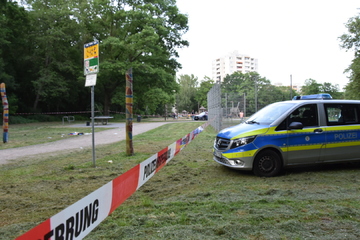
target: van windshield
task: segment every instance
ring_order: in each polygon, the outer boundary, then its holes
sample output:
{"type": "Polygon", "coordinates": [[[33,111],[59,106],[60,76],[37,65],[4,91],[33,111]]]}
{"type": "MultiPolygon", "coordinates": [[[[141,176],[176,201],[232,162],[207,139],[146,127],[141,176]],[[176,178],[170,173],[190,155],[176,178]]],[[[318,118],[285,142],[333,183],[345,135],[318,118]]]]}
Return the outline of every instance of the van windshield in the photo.
{"type": "Polygon", "coordinates": [[[263,108],[251,116],[249,118],[245,123],[250,124],[256,124],[269,125],[279,118],[282,115],[287,111],[293,107],[296,103],[288,102],[277,102],[279,103],[274,103],[267,106],[263,108]]]}

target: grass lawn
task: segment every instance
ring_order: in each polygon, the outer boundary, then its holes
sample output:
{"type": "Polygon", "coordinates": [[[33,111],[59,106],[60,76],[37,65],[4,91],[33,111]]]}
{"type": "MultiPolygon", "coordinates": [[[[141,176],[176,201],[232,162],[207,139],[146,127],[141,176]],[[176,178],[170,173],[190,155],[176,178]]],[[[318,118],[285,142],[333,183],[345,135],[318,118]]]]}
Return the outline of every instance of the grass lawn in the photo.
{"type": "MultiPolygon", "coordinates": [[[[68,133],[80,132],[86,134],[90,134],[92,131],[91,127],[83,127],[70,127],[67,123],[63,125],[60,123],[49,122],[41,123],[18,124],[10,125],[9,132],[9,142],[3,143],[2,135],[1,134],[0,149],[13,148],[50,142],[73,137],[68,133]]],[[[111,128],[95,128],[95,132],[103,131],[111,128]]],[[[77,124],[74,121],[73,124],[77,124]]]]}
{"type": "MultiPolygon", "coordinates": [[[[104,239],[360,239],[360,164],[341,164],[292,169],[286,170],[283,175],[272,178],[259,178],[248,172],[239,172],[221,166],[212,160],[212,146],[216,132],[209,126],[169,163],[128,199],[85,238],[90,240],[104,239]]],[[[33,159],[0,166],[0,239],[13,239],[77,201],[190,132],[202,124],[200,121],[169,124],[133,137],[135,155],[130,157],[125,155],[125,142],[121,142],[99,147],[97,151],[97,167],[93,169],[91,159],[91,149],[73,154],[64,154],[53,157],[45,156],[33,159]]]]}

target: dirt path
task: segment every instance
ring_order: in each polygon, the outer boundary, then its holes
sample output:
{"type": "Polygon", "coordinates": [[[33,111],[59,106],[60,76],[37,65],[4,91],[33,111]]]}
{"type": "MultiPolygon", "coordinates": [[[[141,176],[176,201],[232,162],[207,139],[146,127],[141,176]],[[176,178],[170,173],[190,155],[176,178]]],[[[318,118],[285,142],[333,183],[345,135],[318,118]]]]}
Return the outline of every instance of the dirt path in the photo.
{"type": "MultiPolygon", "coordinates": [[[[72,138],[37,145],[27,146],[23,147],[0,150],[0,165],[3,164],[9,163],[14,160],[23,158],[34,157],[39,154],[52,153],[67,150],[88,148],[92,148],[92,135],[83,135],[81,136],[75,136],[72,138]]],[[[95,145],[107,144],[116,142],[121,141],[126,139],[125,130],[125,124],[122,124],[114,129],[107,130],[95,133],[95,145]]],[[[170,122],[156,122],[152,123],[133,123],[133,136],[145,132],[163,125],[170,122]]]]}

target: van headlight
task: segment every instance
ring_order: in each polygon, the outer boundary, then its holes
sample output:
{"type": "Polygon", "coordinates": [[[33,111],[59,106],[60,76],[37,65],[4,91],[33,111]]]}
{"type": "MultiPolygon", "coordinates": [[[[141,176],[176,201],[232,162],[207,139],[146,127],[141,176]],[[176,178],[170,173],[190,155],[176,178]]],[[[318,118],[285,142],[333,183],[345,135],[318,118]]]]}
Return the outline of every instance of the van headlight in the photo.
{"type": "Polygon", "coordinates": [[[256,135],[253,136],[245,137],[237,139],[232,140],[231,150],[233,148],[237,148],[237,147],[245,145],[250,143],[253,142],[256,137],[256,135]]]}

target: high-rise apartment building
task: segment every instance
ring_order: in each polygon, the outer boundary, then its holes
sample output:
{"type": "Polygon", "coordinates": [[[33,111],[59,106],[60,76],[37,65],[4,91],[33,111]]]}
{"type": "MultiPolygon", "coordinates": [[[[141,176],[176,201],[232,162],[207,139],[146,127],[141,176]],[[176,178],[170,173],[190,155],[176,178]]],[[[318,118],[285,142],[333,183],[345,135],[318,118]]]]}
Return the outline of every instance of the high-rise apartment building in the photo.
{"type": "Polygon", "coordinates": [[[234,51],[226,56],[218,58],[212,62],[212,79],[216,81],[223,81],[226,76],[226,75],[230,75],[236,72],[248,73],[249,72],[257,72],[258,70],[258,60],[248,55],[244,54],[239,54],[238,51],[234,51]]]}

